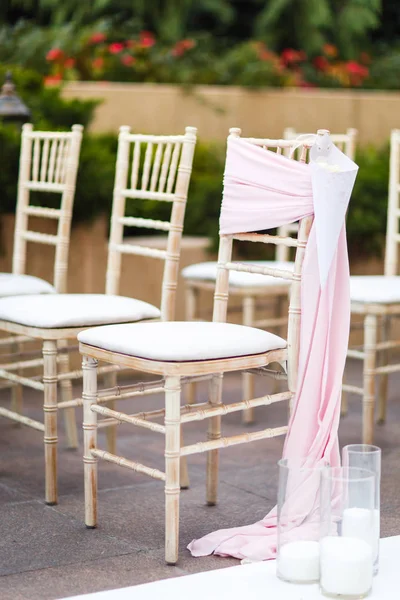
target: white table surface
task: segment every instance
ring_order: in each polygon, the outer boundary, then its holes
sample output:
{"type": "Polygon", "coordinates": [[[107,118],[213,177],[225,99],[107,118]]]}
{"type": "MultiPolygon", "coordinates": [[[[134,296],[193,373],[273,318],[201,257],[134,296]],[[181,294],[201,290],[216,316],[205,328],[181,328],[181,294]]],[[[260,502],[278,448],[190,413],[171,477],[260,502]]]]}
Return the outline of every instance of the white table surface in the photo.
{"type": "MultiPolygon", "coordinates": [[[[73,600],[165,600],[173,599],[178,600],[185,598],[189,600],[248,600],[318,600],[322,598],[318,584],[308,585],[299,585],[282,582],[276,576],[276,566],[275,561],[268,561],[238,566],[158,581],[146,584],[73,597],[73,600]]],[[[395,600],[400,598],[399,569],[400,536],[381,539],[380,547],[380,568],[379,573],[374,579],[372,592],[367,600],[395,600]]]]}

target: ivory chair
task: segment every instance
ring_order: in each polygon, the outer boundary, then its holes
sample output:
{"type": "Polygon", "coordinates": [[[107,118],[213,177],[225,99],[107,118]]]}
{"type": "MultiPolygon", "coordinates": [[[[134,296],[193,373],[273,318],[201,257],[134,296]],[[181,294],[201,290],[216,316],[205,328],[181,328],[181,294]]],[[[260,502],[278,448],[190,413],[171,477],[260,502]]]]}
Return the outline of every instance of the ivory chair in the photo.
{"type": "MultiPolygon", "coordinates": [[[[34,131],[31,124],[24,124],[22,128],[20,160],[12,269],[12,273],[0,273],[0,297],[58,293],[65,293],[67,289],[67,272],[71,222],[83,127],[79,125],[73,125],[71,132],[58,132],[34,131]],[[53,285],[46,281],[26,274],[28,242],[55,246],[55,253],[53,275],[53,285]],[[61,194],[61,201],[59,209],[30,205],[31,192],[61,194]],[[39,217],[57,221],[57,235],[50,235],[33,231],[29,226],[29,217],[39,217]]],[[[8,363],[7,368],[19,372],[22,365],[15,357],[21,358],[21,343],[30,340],[24,335],[0,338],[0,346],[13,350],[12,355],[2,354],[0,361],[8,363]]],[[[70,409],[64,413],[69,447],[77,447],[77,433],[74,410],[70,409]]],[[[12,386],[12,410],[22,413],[22,387],[14,382],[12,386]]],[[[64,401],[70,400],[72,391],[71,383],[64,379],[61,384],[61,396],[64,401]]],[[[68,353],[60,352],[60,371],[66,373],[69,369],[68,353]]],[[[42,365],[44,359],[30,360],[26,366],[30,368],[42,365]]],[[[61,350],[64,345],[61,339],[59,344],[61,350]]]]}
{"type": "MultiPolygon", "coordinates": [[[[214,299],[213,322],[182,322],[135,324],[92,328],[79,334],[80,351],[83,356],[83,367],[85,504],[87,527],[92,528],[97,526],[97,465],[99,458],[165,482],[166,521],[165,556],[167,563],[174,564],[178,561],[178,548],[180,481],[180,459],[195,453],[209,452],[207,466],[207,503],[212,506],[217,500],[218,462],[218,448],[284,435],[287,430],[286,426],[238,435],[230,438],[221,438],[221,415],[291,399],[295,392],[298,363],[300,315],[300,285],[302,265],[312,217],[307,217],[301,222],[297,241],[277,236],[251,234],[223,235],[220,239],[217,278],[214,299]],[[258,273],[282,277],[292,283],[289,317],[288,342],[272,333],[246,326],[226,323],[230,272],[258,273]],[[97,366],[99,360],[144,372],[162,375],[165,394],[165,409],[129,415],[100,406],[106,393],[97,390],[97,366]],[[165,436],[165,473],[98,448],[97,429],[115,421],[143,427],[165,436]],[[288,391],[226,405],[221,403],[222,376],[224,372],[250,370],[261,375],[268,364],[288,361],[289,387],[288,391]],[[297,248],[294,270],[279,271],[268,266],[232,263],[232,246],[234,240],[282,244],[289,243],[297,248]],[[193,377],[210,379],[209,403],[180,407],[181,384],[193,377]],[[186,423],[210,418],[208,429],[208,441],[182,446],[181,426],[186,423]],[[164,417],[164,425],[153,421],[156,417],[164,417]],[[106,419],[98,421],[98,415],[103,415],[106,419]]],[[[282,153],[292,142],[283,140],[247,139],[250,143],[282,153]]],[[[240,129],[232,129],[231,136],[240,137],[240,129]]],[[[300,159],[305,162],[307,150],[304,146],[300,159]]],[[[129,395],[131,386],[127,386],[123,393],[129,395]]]]}
{"type": "MultiPolygon", "coordinates": [[[[0,415],[38,430],[44,432],[45,460],[46,504],[57,504],[57,410],[82,405],[82,398],[57,403],[57,383],[67,380],[79,379],[81,371],[57,373],[57,343],[61,340],[75,339],[78,333],[89,326],[113,323],[125,323],[151,319],[167,320],[173,318],[179,265],[180,249],[187,195],[196,140],[196,129],[188,126],[184,135],[169,136],[131,135],[129,127],[121,127],[118,148],[107,275],[107,294],[53,294],[6,298],[0,299],[0,330],[40,340],[43,344],[44,369],[43,382],[13,374],[7,364],[0,371],[0,377],[44,392],[44,424],[4,408],[0,408],[0,415]],[[153,257],[165,261],[162,289],[161,309],[142,301],[115,295],[118,286],[122,253],[153,257]],[[166,222],[125,216],[126,203],[129,199],[162,201],[171,203],[171,220],[166,222]],[[167,250],[163,250],[123,243],[123,226],[148,228],[167,232],[167,250]],[[142,148],[144,152],[142,175],[139,179],[142,148]]],[[[107,401],[112,401],[113,390],[109,390],[107,401]]],[[[143,391],[137,386],[136,395],[143,391]]],[[[157,383],[151,387],[157,389],[157,383]]]]}
{"type": "MultiPolygon", "coordinates": [[[[232,272],[229,278],[230,296],[239,298],[241,303],[243,325],[265,328],[276,328],[278,333],[287,328],[287,317],[284,311],[284,307],[290,288],[290,283],[284,280],[252,273],[242,272],[232,272]],[[263,319],[256,319],[257,300],[268,298],[274,309],[274,317],[263,319]]],[[[217,273],[217,262],[210,261],[186,266],[181,273],[185,281],[185,295],[186,319],[190,321],[198,319],[199,307],[199,294],[205,290],[214,290],[217,273]]],[[[350,128],[343,134],[331,134],[331,139],[349,158],[354,159],[357,134],[357,129],[350,128]]],[[[274,266],[278,269],[293,269],[294,264],[291,260],[290,247],[283,245],[276,245],[275,261],[254,261],[257,265],[268,266],[274,266]]],[[[243,397],[246,399],[254,397],[254,379],[251,374],[243,373],[242,378],[243,397]]],[[[298,224],[294,223],[278,228],[278,235],[283,237],[297,234],[298,224]]],[[[286,128],[283,135],[284,139],[293,141],[297,139],[300,134],[293,128],[286,128]]],[[[187,386],[188,403],[195,403],[196,384],[192,383],[187,386]]],[[[254,422],[254,411],[250,409],[243,412],[243,421],[248,424],[254,422]]],[[[287,147],[283,151],[287,156],[291,148],[287,147]]]]}
{"type": "Polygon", "coordinates": [[[398,274],[398,245],[400,241],[399,226],[400,208],[399,204],[400,182],[400,130],[393,130],[391,135],[389,191],[386,244],[384,275],[372,276],[354,276],[350,277],[351,307],[352,315],[363,315],[364,340],[362,349],[350,348],[347,357],[363,360],[363,386],[343,385],[343,392],[361,395],[363,406],[363,428],[362,437],[363,443],[372,444],[374,436],[375,402],[376,391],[375,387],[376,375],[380,375],[380,389],[379,422],[384,423],[386,419],[386,405],[388,374],[400,371],[400,364],[389,364],[389,352],[400,345],[400,340],[389,340],[393,319],[400,317],[400,278],[398,274]]]}

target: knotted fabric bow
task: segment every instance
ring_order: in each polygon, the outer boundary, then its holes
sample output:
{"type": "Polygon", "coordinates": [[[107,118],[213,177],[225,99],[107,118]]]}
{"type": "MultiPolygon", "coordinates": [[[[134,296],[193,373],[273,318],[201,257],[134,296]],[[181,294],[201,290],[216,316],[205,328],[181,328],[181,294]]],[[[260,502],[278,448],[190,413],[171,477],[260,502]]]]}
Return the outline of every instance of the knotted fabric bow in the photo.
{"type": "MultiPolygon", "coordinates": [[[[348,343],[350,319],[349,270],[345,225],[345,214],[354,184],[358,167],[329,141],[328,148],[315,145],[311,150],[311,164],[305,164],[263,149],[242,139],[229,139],[224,180],[224,191],[220,221],[220,234],[230,234],[270,229],[294,222],[312,214],[315,218],[312,226],[303,264],[301,290],[301,321],[298,383],[283,452],[283,458],[307,457],[306,467],[318,466],[327,460],[332,467],[340,464],[338,433],[342,379],[348,343]]],[[[217,531],[191,543],[188,547],[193,556],[202,556],[214,553],[223,556],[232,556],[240,559],[265,560],[276,557],[277,512],[275,507],[263,520],[249,526],[217,531]]],[[[314,511],[315,495],[304,481],[297,491],[299,511],[305,513],[314,511]]],[[[301,536],[300,528],[293,525],[293,539],[301,536]]]]}

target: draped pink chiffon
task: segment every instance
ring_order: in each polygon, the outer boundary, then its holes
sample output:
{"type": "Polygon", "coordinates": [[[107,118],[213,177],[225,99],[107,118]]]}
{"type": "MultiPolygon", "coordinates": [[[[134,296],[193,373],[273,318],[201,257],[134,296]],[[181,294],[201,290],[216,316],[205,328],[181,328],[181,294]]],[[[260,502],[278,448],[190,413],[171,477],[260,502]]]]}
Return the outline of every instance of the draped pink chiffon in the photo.
{"type": "MultiPolygon", "coordinates": [[[[318,261],[315,226],[314,221],[310,234],[302,270],[300,352],[297,390],[283,453],[283,458],[307,457],[307,467],[317,466],[325,459],[334,467],[340,463],[337,432],[339,423],[342,379],[348,342],[350,318],[349,271],[345,226],[343,225],[326,283],[321,289],[318,261]]],[[[312,175],[310,166],[263,149],[242,140],[229,140],[224,183],[224,195],[221,212],[220,225],[221,234],[245,232],[272,228],[296,221],[313,213],[312,175]]],[[[223,556],[231,556],[241,559],[264,560],[276,558],[277,515],[275,506],[263,520],[252,525],[217,531],[191,543],[188,547],[193,556],[202,556],[214,553],[223,556]]],[[[312,511],[315,495],[304,480],[298,491],[298,501],[301,511],[312,511]]],[[[292,532],[294,540],[302,537],[301,531],[294,524],[292,532]]]]}

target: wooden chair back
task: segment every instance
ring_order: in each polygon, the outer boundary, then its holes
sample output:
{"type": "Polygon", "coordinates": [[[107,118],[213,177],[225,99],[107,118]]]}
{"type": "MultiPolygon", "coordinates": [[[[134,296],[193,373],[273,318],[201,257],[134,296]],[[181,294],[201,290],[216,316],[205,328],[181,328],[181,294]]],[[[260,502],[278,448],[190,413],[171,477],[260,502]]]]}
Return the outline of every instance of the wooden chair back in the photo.
{"type": "Polygon", "coordinates": [[[186,127],[184,135],[166,136],[131,134],[128,126],[120,127],[116,168],[106,281],[106,294],[118,294],[121,270],[121,258],[123,254],[139,255],[161,259],[165,261],[162,286],[161,303],[161,320],[173,320],[175,313],[175,302],[183,225],[197,133],[197,129],[193,127],[186,127]],[[172,203],[170,221],[164,221],[126,216],[126,203],[132,199],[137,201],[148,200],[172,203]],[[123,243],[124,230],[126,226],[150,229],[168,232],[166,250],[123,243]]]}
{"type": "Polygon", "coordinates": [[[71,132],[56,132],[34,131],[32,124],[24,124],[22,130],[15,229],[12,273],[17,274],[26,274],[27,242],[32,242],[55,246],[55,251],[53,285],[59,293],[65,293],[67,286],[68,255],[72,214],[83,127],[79,125],[73,125],[71,132]],[[31,205],[30,200],[31,192],[56,193],[61,194],[60,208],[49,208],[31,205]],[[53,235],[32,231],[29,227],[29,216],[46,218],[58,221],[57,233],[53,235]]]}
{"type": "MultiPolygon", "coordinates": [[[[291,281],[291,289],[288,324],[288,376],[289,390],[294,392],[296,388],[298,364],[300,329],[301,276],[305,250],[313,220],[312,215],[300,220],[297,239],[276,235],[252,233],[240,233],[232,235],[220,235],[217,276],[214,300],[213,321],[226,322],[229,293],[229,271],[234,270],[269,275],[291,281]],[[250,242],[258,242],[296,249],[295,265],[293,271],[277,269],[256,264],[232,262],[232,249],[234,240],[250,242]]],[[[241,138],[251,143],[271,151],[275,151],[279,154],[284,154],[286,149],[291,149],[294,145],[294,141],[284,140],[241,138]]],[[[297,154],[299,162],[307,162],[309,146],[304,143],[297,154]]],[[[228,139],[241,137],[241,130],[237,128],[232,128],[228,139]]]]}
{"type": "MultiPolygon", "coordinates": [[[[329,134],[334,144],[345,154],[353,161],[355,156],[356,143],[358,132],[356,128],[348,128],[344,134],[329,134]]],[[[278,246],[276,250],[276,261],[290,261],[290,247],[278,246]]],[[[283,236],[297,233],[298,229],[298,223],[286,225],[279,229],[279,234],[283,236]]],[[[284,128],[283,138],[287,140],[295,140],[300,134],[293,128],[284,128]]]]}
{"type": "Polygon", "coordinates": [[[399,204],[400,184],[400,130],[396,129],[391,131],[390,152],[389,191],[388,206],[385,263],[384,272],[386,276],[391,276],[398,275],[398,246],[400,241],[399,226],[400,208],[399,204]]]}

